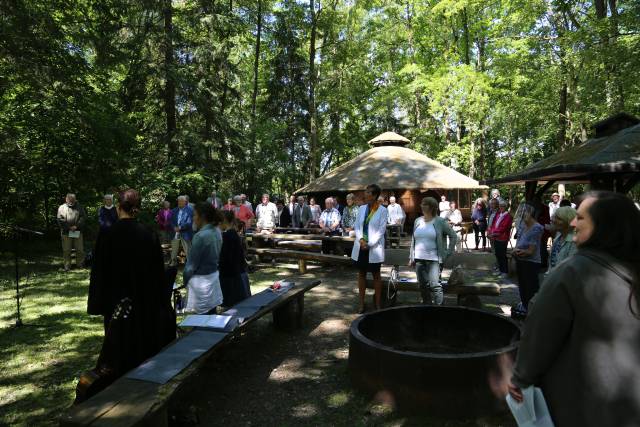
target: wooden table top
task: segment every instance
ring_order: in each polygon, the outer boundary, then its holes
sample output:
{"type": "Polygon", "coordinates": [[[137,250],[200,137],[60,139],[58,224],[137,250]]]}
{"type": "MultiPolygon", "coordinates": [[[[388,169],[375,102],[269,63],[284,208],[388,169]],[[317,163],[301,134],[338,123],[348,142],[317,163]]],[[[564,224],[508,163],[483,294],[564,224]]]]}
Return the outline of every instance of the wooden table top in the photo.
{"type": "Polygon", "coordinates": [[[292,241],[303,240],[326,240],[331,241],[354,242],[356,238],[345,236],[328,236],[320,234],[280,234],[272,233],[268,234],[254,233],[247,233],[246,236],[252,238],[267,240],[288,240],[292,241]]]}

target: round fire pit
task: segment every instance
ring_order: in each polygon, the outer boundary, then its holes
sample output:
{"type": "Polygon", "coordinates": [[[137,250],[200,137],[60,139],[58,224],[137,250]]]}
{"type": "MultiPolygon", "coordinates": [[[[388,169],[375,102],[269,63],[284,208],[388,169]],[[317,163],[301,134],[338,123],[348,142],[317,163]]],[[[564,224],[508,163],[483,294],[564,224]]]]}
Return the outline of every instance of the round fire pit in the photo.
{"type": "Polygon", "coordinates": [[[401,412],[418,412],[436,416],[457,417],[485,416],[504,411],[506,407],[503,397],[494,395],[491,385],[502,379],[507,366],[515,356],[521,332],[517,324],[509,319],[483,311],[464,307],[432,306],[421,305],[390,308],[359,316],[350,327],[349,370],[352,383],[358,389],[389,403],[401,412]]]}

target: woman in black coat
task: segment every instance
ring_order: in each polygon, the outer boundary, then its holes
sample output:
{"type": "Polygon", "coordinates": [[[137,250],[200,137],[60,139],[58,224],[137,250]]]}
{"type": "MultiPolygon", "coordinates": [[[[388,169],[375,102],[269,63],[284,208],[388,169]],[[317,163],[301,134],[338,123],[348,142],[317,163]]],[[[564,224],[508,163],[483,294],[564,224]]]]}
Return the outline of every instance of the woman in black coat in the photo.
{"type": "Polygon", "coordinates": [[[123,374],[157,353],[165,346],[175,339],[175,318],[168,295],[164,269],[163,253],[156,233],[139,223],[136,219],[141,203],[138,191],[130,189],[119,195],[119,204],[117,208],[119,219],[107,232],[101,233],[96,243],[95,256],[91,274],[87,313],[104,316],[105,337],[98,361],[98,369],[107,372],[114,380],[123,374]]]}
{"type": "Polygon", "coordinates": [[[232,211],[225,211],[223,223],[220,226],[223,231],[222,237],[223,239],[222,247],[219,259],[219,275],[221,287],[223,295],[223,306],[230,307],[251,296],[248,274],[247,273],[247,265],[241,239],[237,231],[237,221],[232,211]]]}

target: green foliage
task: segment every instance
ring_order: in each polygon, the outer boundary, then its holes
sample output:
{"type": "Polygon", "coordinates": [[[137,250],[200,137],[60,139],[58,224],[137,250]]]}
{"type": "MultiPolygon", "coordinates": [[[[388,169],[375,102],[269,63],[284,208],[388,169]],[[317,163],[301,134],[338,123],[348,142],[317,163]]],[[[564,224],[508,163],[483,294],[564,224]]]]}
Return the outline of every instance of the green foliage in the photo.
{"type": "Polygon", "coordinates": [[[316,1],[313,15],[308,2],[260,0],[262,29],[258,66],[255,70],[258,0],[223,1],[173,0],[171,27],[165,27],[164,3],[147,0],[63,1],[20,0],[0,3],[0,188],[0,228],[17,221],[52,228],[55,209],[66,192],[73,190],[88,207],[98,208],[103,193],[129,186],[142,190],[146,209],[153,210],[163,198],[185,193],[200,201],[214,188],[226,195],[244,192],[253,198],[264,190],[284,195],[306,184],[311,163],[309,85],[314,77],[320,171],[327,171],[366,149],[366,141],[383,131],[394,130],[412,139],[415,148],[448,164],[455,155],[459,171],[479,179],[502,175],[587,138],[590,124],[621,110],[640,115],[640,87],[633,76],[640,67],[640,6],[632,1],[606,2],[604,13],[596,12],[593,2],[581,1],[377,0],[350,2],[338,0],[316,1]],[[166,99],[175,104],[176,130],[168,138],[166,99]],[[310,75],[310,33],[316,27],[315,77],[310,75]],[[258,81],[255,118],[252,111],[255,71],[258,81]],[[167,97],[168,83],[175,85],[175,97],[167,97]],[[166,58],[167,39],[173,44],[166,58]]]}

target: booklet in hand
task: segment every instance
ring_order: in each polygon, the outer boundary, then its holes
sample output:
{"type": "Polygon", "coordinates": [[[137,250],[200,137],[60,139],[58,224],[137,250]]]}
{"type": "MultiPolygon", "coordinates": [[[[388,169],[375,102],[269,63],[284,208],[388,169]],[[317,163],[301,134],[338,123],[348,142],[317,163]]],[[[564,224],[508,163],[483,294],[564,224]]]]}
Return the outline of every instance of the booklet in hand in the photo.
{"type": "Polygon", "coordinates": [[[517,402],[509,395],[506,396],[507,403],[519,427],[554,427],[548,408],[541,389],[530,385],[529,387],[522,389],[523,399],[521,403],[517,402]]]}

